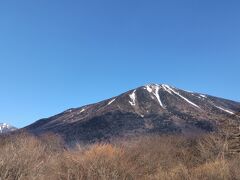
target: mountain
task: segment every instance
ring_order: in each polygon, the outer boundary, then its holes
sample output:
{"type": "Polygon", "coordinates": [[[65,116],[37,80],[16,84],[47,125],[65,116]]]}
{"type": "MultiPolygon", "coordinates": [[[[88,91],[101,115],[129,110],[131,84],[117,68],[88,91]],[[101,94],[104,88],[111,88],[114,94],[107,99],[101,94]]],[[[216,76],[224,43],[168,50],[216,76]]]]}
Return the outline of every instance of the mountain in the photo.
{"type": "Polygon", "coordinates": [[[222,126],[227,123],[234,123],[238,128],[240,120],[240,103],[199,93],[185,91],[165,84],[150,84],[129,91],[113,98],[94,104],[83,106],[84,107],[70,109],[51,117],[39,120],[23,129],[35,134],[41,134],[47,132],[51,132],[59,134],[69,141],[92,142],[100,140],[106,140],[117,137],[125,137],[152,133],[156,134],[169,133],[189,135],[199,134],[207,132],[216,131],[222,126]]]}
{"type": "Polygon", "coordinates": [[[0,123],[0,134],[11,132],[17,129],[17,128],[14,127],[5,123],[0,123]]]}

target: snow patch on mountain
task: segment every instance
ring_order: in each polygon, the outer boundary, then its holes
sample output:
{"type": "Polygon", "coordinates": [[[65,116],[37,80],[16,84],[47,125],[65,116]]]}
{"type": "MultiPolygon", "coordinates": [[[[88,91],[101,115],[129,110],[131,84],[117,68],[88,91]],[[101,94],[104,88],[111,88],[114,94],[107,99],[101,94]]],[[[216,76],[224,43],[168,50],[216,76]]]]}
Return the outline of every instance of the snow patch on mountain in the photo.
{"type": "Polygon", "coordinates": [[[153,90],[152,89],[149,84],[148,86],[147,84],[146,88],[149,93],[152,93],[153,90]]]}
{"type": "Polygon", "coordinates": [[[85,111],[84,107],[80,112],[81,113],[85,111]]]}
{"type": "Polygon", "coordinates": [[[207,96],[202,94],[198,95],[203,98],[207,98],[207,96]]]}
{"type": "Polygon", "coordinates": [[[136,104],[136,93],[135,95],[136,90],[134,90],[132,94],[129,95],[129,96],[131,100],[128,102],[133,106],[137,105],[136,104]]]}

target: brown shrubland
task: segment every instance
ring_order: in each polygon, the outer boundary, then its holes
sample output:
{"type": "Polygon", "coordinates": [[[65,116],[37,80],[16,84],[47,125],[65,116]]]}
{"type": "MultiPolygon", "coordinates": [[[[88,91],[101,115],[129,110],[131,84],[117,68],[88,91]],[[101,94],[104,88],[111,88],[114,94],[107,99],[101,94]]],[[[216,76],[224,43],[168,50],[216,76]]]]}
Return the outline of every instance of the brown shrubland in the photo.
{"type": "Polygon", "coordinates": [[[228,154],[225,140],[216,134],[211,134],[195,138],[189,138],[177,136],[163,136],[151,135],[137,138],[133,138],[126,141],[119,140],[112,143],[97,143],[86,146],[77,145],[74,147],[68,148],[64,147],[64,144],[60,137],[50,134],[39,137],[32,136],[23,132],[21,135],[16,135],[0,138],[0,180],[14,180],[18,179],[27,180],[43,180],[47,179],[56,180],[83,180],[87,179],[94,180],[113,180],[122,179],[126,180],[139,179],[150,179],[183,180],[187,179],[192,180],[199,179],[203,180],[222,179],[240,179],[240,156],[237,154],[228,154]]]}

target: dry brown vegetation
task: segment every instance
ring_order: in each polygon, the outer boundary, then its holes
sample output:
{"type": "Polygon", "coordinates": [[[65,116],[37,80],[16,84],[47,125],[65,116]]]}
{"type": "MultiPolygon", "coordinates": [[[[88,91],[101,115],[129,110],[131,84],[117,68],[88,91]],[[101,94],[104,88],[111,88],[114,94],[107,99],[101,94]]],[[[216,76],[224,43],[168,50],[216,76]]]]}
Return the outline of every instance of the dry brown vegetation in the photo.
{"type": "Polygon", "coordinates": [[[191,180],[198,179],[204,180],[221,179],[240,179],[240,156],[237,154],[232,154],[228,153],[227,144],[226,140],[217,135],[208,135],[198,138],[188,138],[173,136],[147,136],[126,141],[119,141],[114,143],[102,144],[95,144],[87,146],[82,146],[78,145],[74,148],[65,148],[60,138],[53,135],[46,135],[38,138],[23,133],[23,134],[16,136],[0,138],[0,180],[7,179],[11,180],[20,179],[26,180],[43,179],[80,180],[85,179],[95,180],[100,179],[106,180],[129,179],[163,179],[170,180],[187,179],[191,180]]]}

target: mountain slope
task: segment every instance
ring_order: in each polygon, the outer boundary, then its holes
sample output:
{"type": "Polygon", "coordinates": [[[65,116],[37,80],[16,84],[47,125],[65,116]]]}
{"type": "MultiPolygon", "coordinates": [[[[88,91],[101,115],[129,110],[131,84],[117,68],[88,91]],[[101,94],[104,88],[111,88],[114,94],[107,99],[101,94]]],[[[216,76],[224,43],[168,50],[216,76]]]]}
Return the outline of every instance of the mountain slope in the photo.
{"type": "Polygon", "coordinates": [[[15,130],[16,130],[16,128],[12,126],[5,123],[0,123],[0,134],[11,132],[15,130]]]}
{"type": "Polygon", "coordinates": [[[223,121],[230,120],[238,125],[240,118],[238,114],[240,110],[240,103],[216,97],[186,91],[166,85],[150,84],[127,92],[113,98],[94,104],[88,105],[78,108],[70,109],[64,112],[49,118],[39,120],[24,129],[36,134],[39,134],[47,132],[54,132],[62,135],[69,141],[77,140],[83,142],[90,142],[98,140],[104,140],[116,137],[121,137],[149,133],[180,133],[188,135],[203,133],[209,131],[216,131],[223,121]]]}

